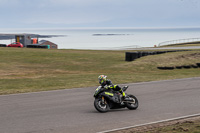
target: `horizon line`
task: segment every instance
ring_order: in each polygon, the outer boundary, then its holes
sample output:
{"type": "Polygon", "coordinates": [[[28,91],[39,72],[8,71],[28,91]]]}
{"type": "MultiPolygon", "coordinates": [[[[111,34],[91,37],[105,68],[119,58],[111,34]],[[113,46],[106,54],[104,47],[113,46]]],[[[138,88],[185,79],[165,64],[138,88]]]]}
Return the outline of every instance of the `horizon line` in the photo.
{"type": "Polygon", "coordinates": [[[95,29],[189,29],[196,28],[200,28],[200,26],[184,26],[180,27],[56,27],[40,28],[0,28],[0,29],[5,30],[83,30],[92,29],[90,30],[95,29]]]}

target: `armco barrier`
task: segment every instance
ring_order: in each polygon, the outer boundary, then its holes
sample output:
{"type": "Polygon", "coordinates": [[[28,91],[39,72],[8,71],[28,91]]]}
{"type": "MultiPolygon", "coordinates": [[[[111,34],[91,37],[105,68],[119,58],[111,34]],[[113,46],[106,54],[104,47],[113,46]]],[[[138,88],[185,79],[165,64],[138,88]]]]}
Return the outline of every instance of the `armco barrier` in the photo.
{"type": "Polygon", "coordinates": [[[8,45],[4,44],[0,44],[0,47],[6,47],[8,45]]]}

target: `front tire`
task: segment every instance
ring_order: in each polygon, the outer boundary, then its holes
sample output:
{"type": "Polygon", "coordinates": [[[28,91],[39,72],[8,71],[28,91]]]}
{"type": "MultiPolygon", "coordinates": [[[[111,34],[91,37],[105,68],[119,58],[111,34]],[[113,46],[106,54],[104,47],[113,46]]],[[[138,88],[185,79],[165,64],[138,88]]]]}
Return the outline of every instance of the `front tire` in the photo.
{"type": "Polygon", "coordinates": [[[109,110],[109,106],[106,100],[107,99],[104,99],[104,103],[102,103],[102,97],[97,97],[99,98],[95,98],[94,102],[94,106],[96,109],[98,111],[102,113],[104,113],[108,111],[109,110]]]}
{"type": "Polygon", "coordinates": [[[137,98],[133,95],[129,95],[127,96],[133,100],[133,102],[126,102],[125,104],[128,109],[132,110],[136,110],[138,108],[139,104],[137,98]]]}

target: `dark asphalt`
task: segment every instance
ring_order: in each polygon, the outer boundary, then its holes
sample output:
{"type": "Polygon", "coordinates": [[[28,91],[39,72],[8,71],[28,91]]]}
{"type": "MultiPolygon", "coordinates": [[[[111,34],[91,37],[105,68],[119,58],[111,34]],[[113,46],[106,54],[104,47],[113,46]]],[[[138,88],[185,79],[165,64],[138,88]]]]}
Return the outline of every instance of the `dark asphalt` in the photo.
{"type": "Polygon", "coordinates": [[[46,92],[32,93],[9,95],[4,95],[0,96],[0,133],[80,133],[93,133],[98,132],[141,124],[157,121],[178,117],[200,113],[200,77],[196,78],[182,79],[175,80],[129,84],[129,88],[127,92],[135,95],[139,101],[139,108],[136,110],[120,109],[111,111],[107,113],[100,113],[96,111],[93,105],[94,100],[93,95],[96,87],[72,89],[68,90],[50,91],[46,92]]]}

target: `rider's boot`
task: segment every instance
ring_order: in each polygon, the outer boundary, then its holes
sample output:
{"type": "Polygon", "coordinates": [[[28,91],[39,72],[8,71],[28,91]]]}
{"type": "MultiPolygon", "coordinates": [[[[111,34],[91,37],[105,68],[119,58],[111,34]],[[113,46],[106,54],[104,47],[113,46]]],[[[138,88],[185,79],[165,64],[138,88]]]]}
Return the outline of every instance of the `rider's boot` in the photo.
{"type": "Polygon", "coordinates": [[[129,101],[130,100],[129,97],[124,93],[126,92],[122,92],[122,100],[125,101],[129,101]]]}

